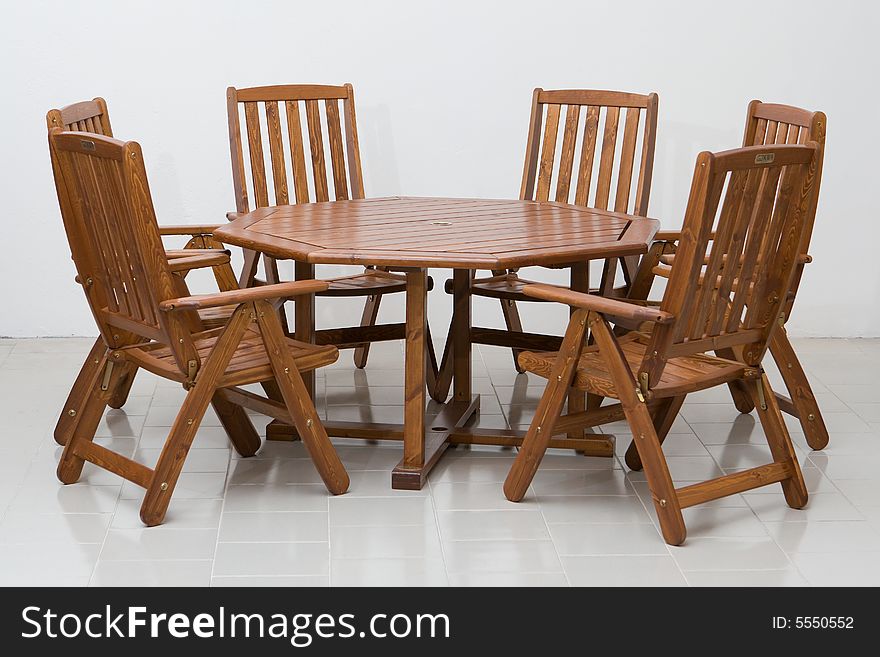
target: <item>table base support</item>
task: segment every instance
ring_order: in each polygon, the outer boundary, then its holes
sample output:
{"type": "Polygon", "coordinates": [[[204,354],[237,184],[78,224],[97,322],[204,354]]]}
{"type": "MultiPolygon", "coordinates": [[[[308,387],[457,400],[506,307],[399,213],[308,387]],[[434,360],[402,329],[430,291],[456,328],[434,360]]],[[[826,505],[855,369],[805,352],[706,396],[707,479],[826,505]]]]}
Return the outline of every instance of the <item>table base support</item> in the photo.
{"type": "MultiPolygon", "coordinates": [[[[448,434],[448,443],[453,446],[458,445],[490,445],[512,447],[520,447],[526,431],[488,428],[457,427],[448,434]]],[[[330,436],[357,439],[403,441],[403,425],[385,423],[338,422],[326,422],[325,426],[330,436]]],[[[586,456],[607,458],[613,456],[616,436],[611,434],[594,434],[584,433],[583,438],[569,438],[563,433],[551,439],[548,447],[556,449],[571,449],[586,456]]],[[[267,440],[286,441],[300,440],[293,426],[278,421],[274,421],[267,426],[267,440]]]]}
{"type": "Polygon", "coordinates": [[[463,401],[458,402],[454,401],[444,404],[441,410],[431,421],[429,426],[426,430],[424,454],[424,464],[419,467],[406,466],[403,460],[392,470],[392,489],[419,490],[423,487],[427,476],[449,445],[449,437],[456,429],[460,429],[473,415],[479,411],[480,399],[479,395],[473,395],[469,402],[463,401]]]}

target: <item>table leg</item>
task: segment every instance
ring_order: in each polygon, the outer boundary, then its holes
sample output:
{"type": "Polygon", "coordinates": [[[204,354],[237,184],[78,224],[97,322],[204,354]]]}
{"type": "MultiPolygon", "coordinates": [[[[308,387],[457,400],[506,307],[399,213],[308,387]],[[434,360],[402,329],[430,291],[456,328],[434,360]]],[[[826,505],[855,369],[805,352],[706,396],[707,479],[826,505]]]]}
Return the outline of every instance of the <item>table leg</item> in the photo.
{"type": "MultiPolygon", "coordinates": [[[[430,470],[436,463],[447,447],[450,434],[462,426],[477,409],[479,404],[479,397],[451,401],[445,404],[428,430],[425,423],[426,387],[426,318],[427,284],[426,269],[407,270],[406,313],[405,400],[403,436],[404,458],[392,471],[392,488],[415,490],[421,489],[430,470]]],[[[462,373],[464,384],[455,391],[469,394],[470,384],[469,372],[470,358],[468,349],[466,376],[462,373]]],[[[465,316],[465,321],[469,326],[469,318],[465,316]]]]}
{"type": "MultiPolygon", "coordinates": [[[[573,265],[571,269],[571,281],[570,286],[573,291],[589,293],[589,262],[584,262],[573,265]]],[[[572,388],[569,392],[567,413],[571,414],[586,411],[586,393],[582,391],[572,388]]],[[[568,438],[574,439],[583,437],[583,430],[578,429],[568,433],[568,438]]],[[[573,307],[570,312],[573,313],[575,309],[573,307]]]]}
{"type": "Polygon", "coordinates": [[[404,422],[405,428],[403,465],[410,468],[418,468],[424,465],[425,459],[424,431],[425,427],[425,379],[426,365],[425,354],[427,289],[426,270],[419,270],[406,272],[407,289],[406,294],[405,396],[404,422]]]}
{"type": "MultiPolygon", "coordinates": [[[[295,309],[294,338],[299,341],[309,343],[314,341],[315,322],[314,301],[314,295],[300,295],[295,298],[295,309]]],[[[315,268],[312,264],[296,261],[294,266],[295,280],[310,280],[315,278],[315,268]]],[[[315,371],[302,372],[303,379],[310,396],[314,399],[315,385],[315,371]]]]}
{"type": "Polygon", "coordinates": [[[453,324],[451,333],[452,349],[454,391],[453,400],[459,402],[471,400],[472,371],[472,346],[470,338],[471,320],[471,296],[470,291],[473,275],[471,270],[455,269],[453,275],[453,313],[452,320],[453,324]]]}

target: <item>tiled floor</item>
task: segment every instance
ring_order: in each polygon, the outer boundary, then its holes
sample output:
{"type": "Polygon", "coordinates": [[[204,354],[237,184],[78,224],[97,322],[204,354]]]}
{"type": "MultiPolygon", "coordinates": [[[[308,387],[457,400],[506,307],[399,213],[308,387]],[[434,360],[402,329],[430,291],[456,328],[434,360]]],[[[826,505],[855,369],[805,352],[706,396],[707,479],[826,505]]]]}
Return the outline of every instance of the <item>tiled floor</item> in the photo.
{"type": "MultiPolygon", "coordinates": [[[[389,470],[400,458],[400,445],[374,445],[341,440],[336,443],[353,482],[347,496],[329,498],[299,443],[268,443],[255,458],[243,460],[231,452],[215,417],[209,414],[198,435],[164,526],[145,530],[137,519],[141,490],[87,464],[81,483],[62,487],[53,476],[59,451],[50,434],[68,389],[92,341],[86,339],[0,340],[0,585],[389,585],[880,585],[880,410],[874,381],[880,362],[879,340],[800,340],[795,344],[811,376],[832,435],[828,450],[810,453],[796,422],[789,422],[812,496],[806,511],[789,510],[776,486],[685,511],[690,537],[682,548],[667,548],[657,531],[643,474],[628,472],[620,459],[591,459],[564,452],[547,455],[523,504],[507,503],[500,488],[514,454],[500,449],[450,450],[430,477],[430,485],[420,492],[391,491],[389,470]]],[[[737,415],[723,388],[690,397],[665,446],[677,485],[751,466],[769,457],[756,417],[737,415]]],[[[319,411],[330,419],[401,420],[402,351],[399,344],[374,346],[368,371],[354,371],[349,351],[319,375],[319,411]]],[[[100,442],[150,464],[156,458],[184,391],[141,372],[124,411],[109,411],[100,429],[100,442]]],[[[480,425],[522,427],[529,421],[542,390],[542,381],[513,373],[508,351],[487,348],[474,355],[475,389],[484,395],[480,425]]],[[[628,444],[626,425],[609,425],[621,454],[628,444]]]]}

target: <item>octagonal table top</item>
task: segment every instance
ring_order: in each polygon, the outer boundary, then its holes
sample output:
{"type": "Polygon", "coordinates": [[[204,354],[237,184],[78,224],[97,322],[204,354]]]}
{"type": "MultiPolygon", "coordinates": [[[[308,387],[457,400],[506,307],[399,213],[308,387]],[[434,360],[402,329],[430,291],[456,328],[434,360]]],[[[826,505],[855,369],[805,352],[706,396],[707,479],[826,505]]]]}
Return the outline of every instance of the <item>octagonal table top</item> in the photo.
{"type": "Polygon", "coordinates": [[[214,231],[216,238],[225,243],[261,252],[280,259],[292,259],[315,264],[350,264],[422,268],[435,267],[502,269],[532,265],[548,265],[643,254],[660,225],[656,220],[561,203],[514,200],[390,197],[265,207],[246,214],[214,231]]]}

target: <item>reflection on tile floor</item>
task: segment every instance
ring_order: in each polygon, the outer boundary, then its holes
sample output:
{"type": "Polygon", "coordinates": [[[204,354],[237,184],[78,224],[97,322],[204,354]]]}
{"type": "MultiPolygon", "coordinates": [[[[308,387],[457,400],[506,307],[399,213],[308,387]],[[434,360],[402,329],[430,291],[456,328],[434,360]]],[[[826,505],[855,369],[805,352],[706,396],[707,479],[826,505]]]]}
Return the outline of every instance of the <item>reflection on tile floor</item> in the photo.
{"type": "MultiPolygon", "coordinates": [[[[500,488],[514,455],[509,449],[449,449],[422,492],[391,491],[389,470],[400,459],[400,445],[334,441],[351,476],[351,492],[330,499],[299,443],[268,442],[254,459],[241,459],[231,452],[215,415],[209,412],[196,440],[163,527],[144,529],[137,518],[141,489],[87,464],[81,483],[64,487],[53,476],[59,452],[51,437],[52,428],[91,339],[0,340],[0,585],[180,585],[201,586],[454,585],[595,586],[599,585],[728,586],[880,585],[880,408],[872,382],[880,363],[880,340],[800,340],[795,342],[825,413],[832,440],[824,452],[811,452],[795,422],[789,423],[812,497],[806,511],[789,510],[777,488],[765,488],[685,511],[690,536],[684,547],[668,548],[659,535],[644,475],[627,471],[621,457],[629,441],[626,424],[607,425],[606,432],[618,434],[616,459],[592,459],[561,451],[548,455],[523,504],[507,503],[500,488]]],[[[722,388],[690,396],[665,446],[677,485],[752,466],[769,455],[755,415],[738,415],[722,388]]],[[[354,370],[349,352],[318,375],[317,402],[324,418],[397,422],[402,416],[402,346],[390,343],[373,347],[368,371],[354,370]]],[[[182,389],[141,372],[123,411],[109,411],[100,425],[98,441],[148,464],[154,462],[183,395],[182,389]]],[[[474,354],[474,389],[483,395],[481,427],[527,426],[542,391],[542,381],[513,373],[507,350],[484,348],[474,354]]],[[[254,416],[255,425],[262,431],[268,419],[254,416]]]]}

